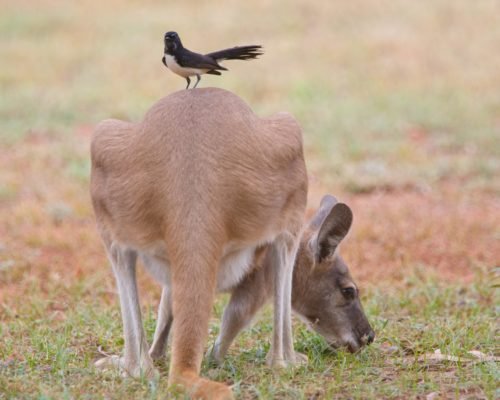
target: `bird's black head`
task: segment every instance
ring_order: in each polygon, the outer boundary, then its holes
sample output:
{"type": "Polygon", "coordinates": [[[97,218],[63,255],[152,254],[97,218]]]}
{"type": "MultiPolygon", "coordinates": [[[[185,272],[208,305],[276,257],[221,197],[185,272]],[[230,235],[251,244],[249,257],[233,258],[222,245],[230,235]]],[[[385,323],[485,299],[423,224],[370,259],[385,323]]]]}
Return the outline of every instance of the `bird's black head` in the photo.
{"type": "Polygon", "coordinates": [[[175,50],[178,48],[182,48],[182,44],[179,36],[176,32],[172,31],[170,31],[165,33],[164,38],[165,47],[165,51],[170,50],[170,51],[175,50]]]}

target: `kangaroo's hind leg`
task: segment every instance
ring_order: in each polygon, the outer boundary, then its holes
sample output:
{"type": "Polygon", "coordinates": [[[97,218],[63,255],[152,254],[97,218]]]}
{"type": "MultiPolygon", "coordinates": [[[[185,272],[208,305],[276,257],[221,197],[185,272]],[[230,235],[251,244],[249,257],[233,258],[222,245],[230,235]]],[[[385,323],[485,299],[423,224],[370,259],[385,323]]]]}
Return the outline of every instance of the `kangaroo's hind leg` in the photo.
{"type": "Polygon", "coordinates": [[[112,243],[106,246],[108,255],[111,262],[117,285],[120,301],[123,324],[124,336],[124,353],[123,357],[115,356],[111,356],[101,359],[96,362],[96,367],[102,368],[109,367],[118,367],[132,377],[137,377],[144,376],[148,378],[153,378],[157,373],[153,365],[151,358],[148,353],[148,346],[143,327],[136,280],[136,267],[137,253],[131,249],[116,243],[112,243]]]}

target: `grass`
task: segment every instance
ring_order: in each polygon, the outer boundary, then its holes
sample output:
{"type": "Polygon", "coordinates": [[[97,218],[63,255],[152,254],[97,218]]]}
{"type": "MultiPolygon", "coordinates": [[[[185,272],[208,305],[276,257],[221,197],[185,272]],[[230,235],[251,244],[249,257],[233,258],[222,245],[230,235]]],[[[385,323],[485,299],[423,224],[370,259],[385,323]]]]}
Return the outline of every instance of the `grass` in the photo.
{"type": "MultiPolygon", "coordinates": [[[[310,177],[310,211],[327,191],[349,203],[355,214],[354,228],[342,251],[363,291],[364,305],[378,335],[374,344],[357,355],[330,352],[321,338],[295,323],[295,344],[309,359],[309,365],[273,373],[263,364],[271,333],[270,310],[264,312],[260,322],[239,337],[221,369],[203,363],[203,375],[231,384],[241,399],[422,398],[500,398],[498,363],[471,361],[471,349],[499,357],[498,330],[499,191],[500,75],[500,26],[497,20],[499,5],[493,0],[427,0],[410,2],[402,0],[305,1],[199,2],[184,1],[175,3],[89,0],[70,2],[3,0],[0,16],[0,316],[0,399],[166,398],[168,359],[159,366],[162,376],[158,383],[127,379],[93,369],[99,345],[108,353],[119,353],[124,345],[114,282],[96,232],[88,192],[89,165],[88,148],[93,125],[105,117],[138,120],[157,99],[185,86],[183,80],[166,71],[160,61],[164,31],[176,29],[190,49],[208,51],[239,44],[262,43],[267,53],[258,61],[226,63],[230,71],[222,77],[203,77],[201,86],[219,86],[242,96],[260,116],[289,109],[303,125],[306,156],[310,177]],[[442,354],[459,357],[459,361],[435,361],[431,357],[438,348],[442,354]]],[[[147,334],[152,337],[159,292],[143,273],[139,274],[147,334]]],[[[225,297],[216,302],[210,330],[210,343],[217,334],[225,297]]]]}
{"type": "MultiPolygon", "coordinates": [[[[404,398],[424,396],[437,391],[442,397],[481,398],[495,398],[499,395],[497,384],[500,372],[495,362],[472,363],[467,351],[476,350],[489,354],[497,353],[497,311],[490,306],[498,302],[498,293],[491,283],[493,271],[478,271],[477,280],[469,285],[447,285],[434,278],[424,278],[418,268],[398,285],[385,288],[372,287],[365,291],[364,299],[365,309],[377,333],[377,341],[357,355],[330,351],[323,339],[307,330],[300,322],[295,324],[296,349],[308,355],[309,365],[276,372],[265,366],[265,355],[268,349],[272,325],[270,309],[265,311],[258,322],[237,339],[222,367],[216,368],[204,363],[203,374],[232,384],[238,398],[289,399],[324,398],[404,398]],[[444,354],[460,357],[458,362],[421,360],[420,356],[432,354],[437,348],[444,354]]],[[[0,385],[3,398],[163,398],[167,392],[166,379],[156,382],[126,379],[113,372],[102,373],[93,369],[93,362],[98,356],[96,350],[99,345],[107,352],[120,353],[123,344],[118,306],[96,294],[90,301],[88,292],[97,290],[77,282],[68,287],[56,286],[52,288],[53,297],[31,296],[15,308],[2,307],[0,385]],[[60,302],[61,293],[71,294],[67,302],[60,302]]],[[[222,297],[215,306],[209,342],[213,342],[218,331],[220,314],[226,298],[222,297]]],[[[147,334],[151,339],[154,329],[154,304],[149,304],[144,310],[147,334]]],[[[163,375],[167,374],[168,362],[158,365],[163,375]]]]}

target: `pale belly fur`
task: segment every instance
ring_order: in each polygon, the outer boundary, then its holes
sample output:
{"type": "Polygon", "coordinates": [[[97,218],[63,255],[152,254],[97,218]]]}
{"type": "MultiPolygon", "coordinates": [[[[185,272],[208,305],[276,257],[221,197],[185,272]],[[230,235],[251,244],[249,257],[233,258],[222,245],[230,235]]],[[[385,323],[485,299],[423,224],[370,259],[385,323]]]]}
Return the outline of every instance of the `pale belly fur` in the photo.
{"type": "MultiPolygon", "coordinates": [[[[219,267],[217,279],[217,292],[227,291],[239,284],[248,273],[252,264],[254,258],[256,246],[250,246],[242,248],[233,249],[229,246],[222,259],[219,267]]],[[[145,251],[139,251],[141,260],[151,276],[163,286],[170,286],[170,268],[164,245],[160,244],[145,251]]]]}
{"type": "Polygon", "coordinates": [[[185,78],[191,76],[193,76],[203,74],[209,70],[207,69],[188,68],[182,67],[180,66],[172,55],[165,54],[165,61],[167,65],[168,68],[173,72],[185,78]]]}

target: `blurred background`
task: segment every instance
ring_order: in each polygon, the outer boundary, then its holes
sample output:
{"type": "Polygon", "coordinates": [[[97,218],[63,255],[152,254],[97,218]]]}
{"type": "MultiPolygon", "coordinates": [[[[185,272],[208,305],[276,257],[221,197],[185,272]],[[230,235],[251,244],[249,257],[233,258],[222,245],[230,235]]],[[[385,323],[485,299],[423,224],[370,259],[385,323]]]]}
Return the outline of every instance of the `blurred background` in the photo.
{"type": "MultiPolygon", "coordinates": [[[[500,259],[499,232],[500,74],[500,2],[493,0],[396,0],[246,1],[96,1],[0,0],[0,302],[4,320],[43,303],[41,310],[64,311],[73,304],[98,299],[115,308],[114,283],[97,235],[88,194],[90,138],[94,124],[107,117],[139,120],[156,100],[186,86],[184,80],[165,69],[161,62],[164,32],[177,30],[187,48],[204,53],[237,45],[262,44],[266,53],[256,62],[228,61],[222,77],[204,75],[199,87],[217,86],[237,93],[261,116],[284,110],[292,112],[302,125],[310,180],[310,213],[325,193],[333,194],[354,208],[354,228],[342,249],[354,276],[363,287],[406,286],[409,271],[449,283],[474,281],[476,275],[494,268],[500,259]],[[32,298],[28,308],[17,299],[32,298]]],[[[146,302],[155,303],[160,293],[145,289],[146,302]]],[[[141,275],[142,287],[154,287],[145,275],[141,275]]]]}

